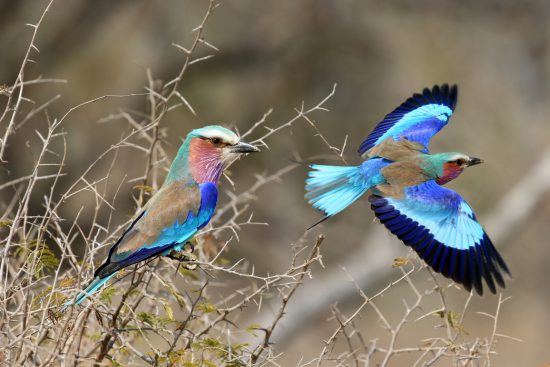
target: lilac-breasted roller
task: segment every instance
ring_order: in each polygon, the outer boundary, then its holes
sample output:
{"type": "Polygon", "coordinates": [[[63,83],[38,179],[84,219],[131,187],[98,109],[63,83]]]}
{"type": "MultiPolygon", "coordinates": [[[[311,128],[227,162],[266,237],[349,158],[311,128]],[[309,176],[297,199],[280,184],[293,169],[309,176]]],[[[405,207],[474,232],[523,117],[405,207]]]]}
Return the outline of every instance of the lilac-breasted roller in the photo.
{"type": "Polygon", "coordinates": [[[93,280],[75,299],[67,302],[64,307],[73,304],[79,304],[97,290],[120,270],[134,264],[159,256],[169,256],[174,251],[181,251],[184,244],[209,222],[215,210],[218,195],[217,184],[225,166],[242,154],[260,151],[257,147],[241,141],[235,133],[220,126],[207,126],[190,132],[179,149],[163,185],[159,190],[147,203],[141,212],[120,238],[110,249],[107,259],[95,272],[93,280]]]}
{"type": "Polygon", "coordinates": [[[507,266],[478,221],[472,209],[461,196],[454,191],[442,186],[460,175],[466,167],[482,163],[481,159],[454,152],[430,154],[428,148],[429,140],[448,123],[457,102],[457,86],[444,85],[423,90],[422,94],[415,94],[389,114],[380,122],[360,146],[358,152],[366,160],[358,166],[338,166],[312,165],[306,184],[306,197],[313,206],[326,214],[325,219],[337,214],[370,190],[369,201],[376,217],[405,244],[413,248],[426,263],[436,271],[462,285],[469,291],[473,286],[479,295],[483,292],[482,277],[493,294],[496,290],[495,282],[505,288],[502,271],[509,273],[507,266]]]}

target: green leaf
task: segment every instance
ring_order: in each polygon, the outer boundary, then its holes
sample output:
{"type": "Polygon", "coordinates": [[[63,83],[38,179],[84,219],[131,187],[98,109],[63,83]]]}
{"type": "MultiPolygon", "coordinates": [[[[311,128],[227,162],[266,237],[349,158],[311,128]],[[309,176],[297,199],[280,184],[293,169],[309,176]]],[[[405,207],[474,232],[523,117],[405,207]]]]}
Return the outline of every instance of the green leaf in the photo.
{"type": "Polygon", "coordinates": [[[14,221],[8,220],[2,220],[4,221],[0,221],[0,228],[6,228],[11,226],[13,222],[14,221]]]}
{"type": "Polygon", "coordinates": [[[460,322],[461,315],[459,312],[449,311],[447,317],[448,320],[451,327],[459,332],[463,333],[467,335],[468,334],[460,322]]]}
{"type": "Polygon", "coordinates": [[[167,302],[163,302],[163,307],[166,314],[169,320],[173,321],[174,320],[174,316],[173,311],[171,307],[167,302]]]}
{"type": "Polygon", "coordinates": [[[247,327],[246,327],[245,331],[256,337],[257,335],[256,331],[260,329],[261,329],[261,325],[257,324],[259,323],[254,323],[252,324],[251,324],[247,327]]]}
{"type": "Polygon", "coordinates": [[[114,359],[110,358],[109,359],[112,367],[123,367],[125,366],[114,359]]]}
{"type": "Polygon", "coordinates": [[[206,338],[201,341],[201,344],[205,347],[218,348],[223,347],[223,346],[219,340],[211,338],[206,338]]]}
{"type": "Polygon", "coordinates": [[[32,241],[28,246],[19,246],[15,251],[13,255],[27,258],[32,256],[36,256],[36,262],[32,262],[30,266],[34,265],[33,273],[33,277],[37,279],[44,276],[48,273],[54,271],[58,266],[60,261],[55,254],[49,247],[47,244],[36,241],[32,241]]]}
{"type": "Polygon", "coordinates": [[[442,310],[438,310],[440,311],[435,311],[433,314],[441,318],[445,318],[446,317],[448,322],[449,322],[450,327],[456,330],[457,331],[465,334],[468,335],[468,334],[460,322],[461,315],[459,312],[451,311],[446,312],[442,310]]]}
{"type": "Polygon", "coordinates": [[[183,266],[180,266],[178,270],[179,274],[183,276],[183,277],[187,277],[192,279],[194,280],[198,280],[200,279],[197,273],[194,271],[187,269],[183,266]]]}
{"type": "Polygon", "coordinates": [[[217,311],[217,307],[214,305],[213,304],[204,302],[205,303],[201,303],[196,306],[196,309],[203,312],[204,313],[210,313],[215,312],[217,311]]]}
{"type": "Polygon", "coordinates": [[[401,267],[409,263],[411,261],[407,258],[403,258],[399,257],[394,259],[394,263],[392,265],[393,268],[396,268],[401,267]]]}
{"type": "Polygon", "coordinates": [[[94,335],[93,333],[90,337],[91,340],[96,342],[102,339],[102,334],[96,333],[94,335]]]}
{"type": "Polygon", "coordinates": [[[109,286],[103,290],[100,295],[100,300],[106,303],[110,303],[113,296],[117,293],[117,289],[116,288],[112,286],[109,286]]]}
{"type": "Polygon", "coordinates": [[[138,319],[144,323],[148,324],[154,327],[156,327],[159,323],[159,319],[157,316],[150,314],[146,312],[142,312],[138,313],[138,319]]]}
{"type": "Polygon", "coordinates": [[[133,189],[139,190],[150,194],[154,192],[155,191],[153,187],[152,186],[144,185],[137,185],[133,186],[133,189]]]}
{"type": "Polygon", "coordinates": [[[222,265],[227,265],[231,263],[232,262],[228,259],[224,258],[219,258],[218,261],[219,264],[222,265]]]}
{"type": "Polygon", "coordinates": [[[166,326],[167,324],[171,322],[171,320],[167,318],[158,317],[158,316],[145,312],[141,312],[137,314],[138,319],[144,323],[145,323],[155,328],[162,328],[166,326]]]}

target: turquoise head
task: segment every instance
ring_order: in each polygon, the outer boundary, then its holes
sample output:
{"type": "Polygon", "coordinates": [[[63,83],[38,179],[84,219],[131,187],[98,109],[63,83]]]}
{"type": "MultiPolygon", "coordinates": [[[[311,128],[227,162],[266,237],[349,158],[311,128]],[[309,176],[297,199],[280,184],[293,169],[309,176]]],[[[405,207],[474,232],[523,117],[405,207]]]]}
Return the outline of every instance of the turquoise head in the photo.
{"type": "Polygon", "coordinates": [[[241,141],[239,136],[231,130],[218,125],[212,125],[192,130],[187,136],[172,164],[165,184],[178,180],[194,181],[198,183],[211,182],[217,182],[225,167],[241,156],[246,153],[259,152],[258,148],[250,144],[241,141]]]}
{"type": "Polygon", "coordinates": [[[467,167],[483,163],[483,160],[475,157],[471,157],[462,153],[454,152],[448,152],[444,153],[440,153],[428,155],[427,161],[429,162],[429,169],[438,184],[442,185],[458,177],[467,167]]]}

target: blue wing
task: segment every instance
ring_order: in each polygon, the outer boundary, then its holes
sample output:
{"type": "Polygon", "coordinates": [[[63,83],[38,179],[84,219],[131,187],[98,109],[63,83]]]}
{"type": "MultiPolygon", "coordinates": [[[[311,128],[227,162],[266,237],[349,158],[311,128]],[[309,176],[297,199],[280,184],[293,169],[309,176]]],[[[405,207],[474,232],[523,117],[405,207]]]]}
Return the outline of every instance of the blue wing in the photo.
{"type": "Polygon", "coordinates": [[[71,305],[81,303],[95,292],[121,269],[128,266],[165,253],[191,238],[201,228],[209,222],[214,212],[217,200],[217,189],[214,183],[188,184],[176,181],[162,188],[148,203],[145,210],[139,215],[116,243],[110,248],[108,259],[96,271],[92,280],[88,285],[74,300],[70,299],[61,307],[61,312],[71,305]]]}
{"type": "Polygon", "coordinates": [[[96,270],[96,276],[103,278],[123,268],[169,251],[179,244],[183,243],[195,235],[197,231],[206,225],[213,215],[217,200],[217,189],[214,183],[205,183],[198,185],[186,185],[179,182],[175,182],[160,191],[151,199],[151,203],[110,250],[108,260],[96,270]]]}
{"type": "Polygon", "coordinates": [[[434,135],[446,125],[455,108],[457,100],[457,85],[450,86],[444,83],[442,86],[435,85],[432,89],[425,88],[421,94],[415,94],[384,118],[361,144],[358,151],[361,156],[370,149],[390,137],[397,141],[404,138],[424,145],[426,153],[430,139],[434,135]]]}
{"type": "Polygon", "coordinates": [[[433,180],[414,186],[405,188],[403,198],[392,198],[373,195],[369,198],[371,206],[379,220],[394,234],[408,246],[412,247],[434,270],[462,285],[469,291],[474,286],[478,294],[483,294],[482,279],[483,277],[492,293],[496,292],[495,282],[502,287],[506,287],[500,270],[510,274],[506,264],[477,220],[470,206],[455,192],[439,185],[433,180]]]}

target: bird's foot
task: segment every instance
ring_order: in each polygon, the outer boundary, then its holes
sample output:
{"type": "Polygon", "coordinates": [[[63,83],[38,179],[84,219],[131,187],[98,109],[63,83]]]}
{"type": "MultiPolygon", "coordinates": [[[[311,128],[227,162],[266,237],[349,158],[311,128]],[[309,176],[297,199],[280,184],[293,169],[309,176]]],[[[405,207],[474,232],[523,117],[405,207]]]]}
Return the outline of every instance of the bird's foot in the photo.
{"type": "Polygon", "coordinates": [[[183,264],[184,268],[188,270],[194,270],[198,266],[193,263],[197,261],[197,256],[192,253],[194,250],[194,244],[188,242],[183,245],[183,250],[179,251],[173,250],[165,256],[181,263],[187,263],[183,264]],[[186,251],[186,244],[190,251],[186,251]]]}
{"type": "Polygon", "coordinates": [[[184,243],[183,247],[183,251],[186,252],[190,253],[194,253],[195,249],[195,244],[192,242],[195,242],[194,239],[190,241],[184,243]]]}

